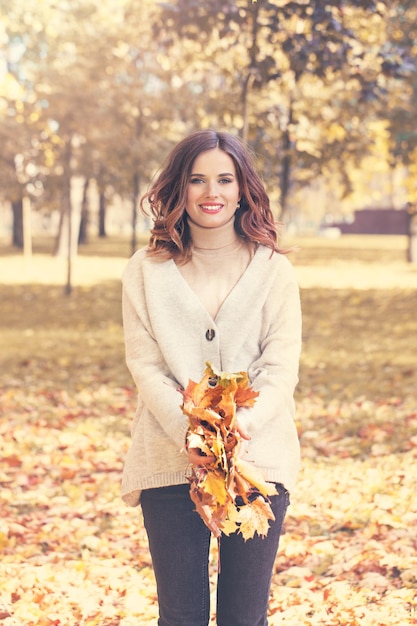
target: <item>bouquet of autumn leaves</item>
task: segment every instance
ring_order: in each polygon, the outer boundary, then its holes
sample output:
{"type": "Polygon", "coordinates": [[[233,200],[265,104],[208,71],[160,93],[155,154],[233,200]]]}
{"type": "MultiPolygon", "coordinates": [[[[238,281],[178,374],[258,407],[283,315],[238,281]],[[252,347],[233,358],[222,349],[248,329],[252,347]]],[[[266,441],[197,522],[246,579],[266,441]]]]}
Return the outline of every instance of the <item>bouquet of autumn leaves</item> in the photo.
{"type": "Polygon", "coordinates": [[[215,457],[213,462],[191,467],[190,480],[190,495],[198,513],[216,538],[223,533],[227,535],[239,531],[245,540],[253,537],[256,531],[260,536],[266,536],[269,528],[269,520],[275,519],[267,497],[276,493],[274,485],[266,482],[260,472],[249,462],[242,459],[238,456],[241,438],[236,426],[236,409],[240,407],[252,407],[259,393],[251,389],[246,371],[233,374],[215,371],[211,364],[206,363],[206,369],[203,377],[199,383],[190,380],[186,389],[182,391],[183,398],[182,411],[188,416],[190,425],[187,437],[187,448],[197,448],[203,456],[215,457]]]}

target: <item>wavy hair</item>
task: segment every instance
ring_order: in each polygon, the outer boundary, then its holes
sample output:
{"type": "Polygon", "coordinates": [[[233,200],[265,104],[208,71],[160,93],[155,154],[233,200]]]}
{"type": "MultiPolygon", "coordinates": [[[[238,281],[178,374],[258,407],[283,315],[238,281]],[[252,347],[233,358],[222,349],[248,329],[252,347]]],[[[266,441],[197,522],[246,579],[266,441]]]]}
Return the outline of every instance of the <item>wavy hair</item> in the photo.
{"type": "Polygon", "coordinates": [[[152,216],[154,222],[148,248],[149,255],[163,259],[174,258],[180,262],[186,262],[192,255],[192,244],[185,210],[188,186],[194,160],[203,152],[218,148],[228,154],[234,162],[240,193],[240,208],[235,215],[235,230],[243,238],[257,245],[261,244],[270,247],[272,251],[285,252],[278,247],[278,225],[274,220],[268,196],[263,183],[255,170],[249,151],[237,137],[228,133],[209,130],[201,130],[193,133],[181,141],[170,153],[149,190],[141,199],[140,206],[143,213],[152,216]],[[150,210],[144,207],[146,201],[149,205],[150,210]]]}

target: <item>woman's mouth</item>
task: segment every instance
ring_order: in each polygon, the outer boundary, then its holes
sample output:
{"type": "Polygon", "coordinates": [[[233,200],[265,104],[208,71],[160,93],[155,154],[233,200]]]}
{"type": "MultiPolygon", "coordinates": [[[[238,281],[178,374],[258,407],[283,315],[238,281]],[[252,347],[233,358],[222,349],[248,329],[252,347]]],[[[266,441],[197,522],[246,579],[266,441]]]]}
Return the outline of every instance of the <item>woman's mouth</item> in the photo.
{"type": "Polygon", "coordinates": [[[203,212],[213,214],[213,213],[217,213],[222,210],[223,206],[222,204],[201,204],[200,207],[203,212]]]}

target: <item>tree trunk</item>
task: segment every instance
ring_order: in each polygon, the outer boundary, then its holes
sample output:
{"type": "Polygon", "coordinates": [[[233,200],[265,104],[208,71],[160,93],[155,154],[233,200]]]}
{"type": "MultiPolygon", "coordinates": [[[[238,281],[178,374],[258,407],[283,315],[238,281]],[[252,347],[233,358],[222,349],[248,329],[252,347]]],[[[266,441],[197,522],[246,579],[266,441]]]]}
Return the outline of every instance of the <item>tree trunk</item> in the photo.
{"type": "Polygon", "coordinates": [[[248,96],[253,79],[251,71],[250,70],[244,81],[242,89],[242,111],[243,125],[241,133],[241,137],[243,142],[247,144],[248,140],[249,130],[248,107],[248,96]]]}
{"type": "Polygon", "coordinates": [[[24,257],[29,260],[32,256],[32,239],[31,216],[31,201],[29,197],[25,196],[22,201],[23,209],[23,239],[24,243],[23,248],[24,257]]]}
{"type": "Polygon", "coordinates": [[[248,101],[250,92],[256,75],[257,58],[258,42],[257,44],[258,34],[258,18],[259,8],[258,4],[252,2],[249,6],[248,13],[251,13],[252,24],[251,43],[249,51],[249,64],[247,70],[247,74],[243,83],[241,96],[243,125],[241,133],[241,137],[244,143],[248,143],[249,131],[249,105],[248,101]]]}
{"type": "Polygon", "coordinates": [[[24,244],[23,223],[23,199],[19,197],[19,199],[11,203],[13,216],[12,233],[12,245],[17,248],[22,249],[24,244]]]}
{"type": "Polygon", "coordinates": [[[71,170],[72,148],[72,136],[70,136],[67,141],[64,164],[64,196],[63,203],[67,220],[67,236],[67,280],[65,290],[66,295],[70,295],[72,291],[72,262],[73,252],[72,248],[73,232],[73,227],[71,193],[71,188],[72,174],[71,170]]]}
{"type": "Polygon", "coordinates": [[[56,244],[54,254],[57,256],[65,256],[67,261],[67,276],[65,290],[66,295],[70,295],[72,291],[72,259],[74,254],[73,245],[73,236],[72,211],[70,190],[64,187],[61,197],[61,211],[56,244]]]}
{"type": "MultiPolygon", "coordinates": [[[[67,261],[67,277],[65,289],[65,294],[70,295],[72,291],[72,259],[77,254],[78,236],[78,222],[75,224],[73,213],[72,195],[80,196],[80,179],[73,180],[72,171],[72,136],[68,135],[63,155],[63,173],[62,180],[61,211],[58,235],[55,250],[55,255],[65,257],[67,261]]],[[[81,197],[75,203],[81,206],[81,197]]]]}
{"type": "Polygon", "coordinates": [[[280,199],[281,209],[279,219],[282,221],[287,212],[287,203],[289,194],[291,174],[292,158],[292,149],[293,151],[291,136],[291,130],[293,122],[293,102],[291,98],[289,105],[288,121],[285,129],[283,133],[283,141],[282,150],[283,156],[281,165],[280,184],[280,199]]]}
{"type": "Polygon", "coordinates": [[[291,160],[291,156],[289,151],[290,145],[289,131],[287,129],[283,135],[283,154],[284,154],[281,165],[280,184],[280,203],[281,207],[279,219],[282,221],[287,211],[287,201],[289,192],[290,182],[291,160]]]}
{"type": "Polygon", "coordinates": [[[139,176],[137,172],[133,178],[132,206],[132,229],[131,250],[132,256],[136,250],[137,246],[137,205],[139,193],[139,176]]]}
{"type": "Polygon", "coordinates": [[[61,243],[63,234],[64,224],[64,208],[62,200],[63,199],[61,194],[61,203],[59,215],[58,230],[56,236],[54,249],[53,256],[60,256],[61,252],[61,243]]]}
{"type": "Polygon", "coordinates": [[[417,211],[413,214],[410,209],[410,214],[408,228],[408,241],[407,258],[408,262],[413,264],[417,264],[417,211]]]}
{"type": "Polygon", "coordinates": [[[88,244],[88,236],[89,214],[89,209],[88,192],[90,183],[90,179],[86,178],[83,188],[83,194],[81,208],[81,215],[79,231],[78,240],[78,244],[88,244]]]}
{"type": "Polygon", "coordinates": [[[98,235],[100,238],[104,238],[107,236],[106,229],[106,200],[104,191],[100,190],[99,195],[99,202],[98,225],[98,235]]]}
{"type": "Polygon", "coordinates": [[[69,253],[73,258],[78,254],[78,239],[82,197],[82,190],[83,182],[78,178],[71,176],[68,180],[66,175],[64,175],[62,184],[61,203],[61,210],[59,226],[57,238],[57,244],[55,248],[55,255],[67,258],[69,253]]]}

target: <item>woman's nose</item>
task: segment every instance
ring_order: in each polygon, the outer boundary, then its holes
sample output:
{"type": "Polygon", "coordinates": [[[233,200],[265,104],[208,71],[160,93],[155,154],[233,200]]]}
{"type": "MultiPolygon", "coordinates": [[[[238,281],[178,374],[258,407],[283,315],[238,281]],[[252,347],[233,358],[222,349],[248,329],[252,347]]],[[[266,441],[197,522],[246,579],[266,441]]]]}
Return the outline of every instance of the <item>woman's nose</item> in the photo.
{"type": "Polygon", "coordinates": [[[218,188],[217,181],[209,181],[208,185],[207,194],[210,197],[217,197],[218,195],[218,188]]]}

